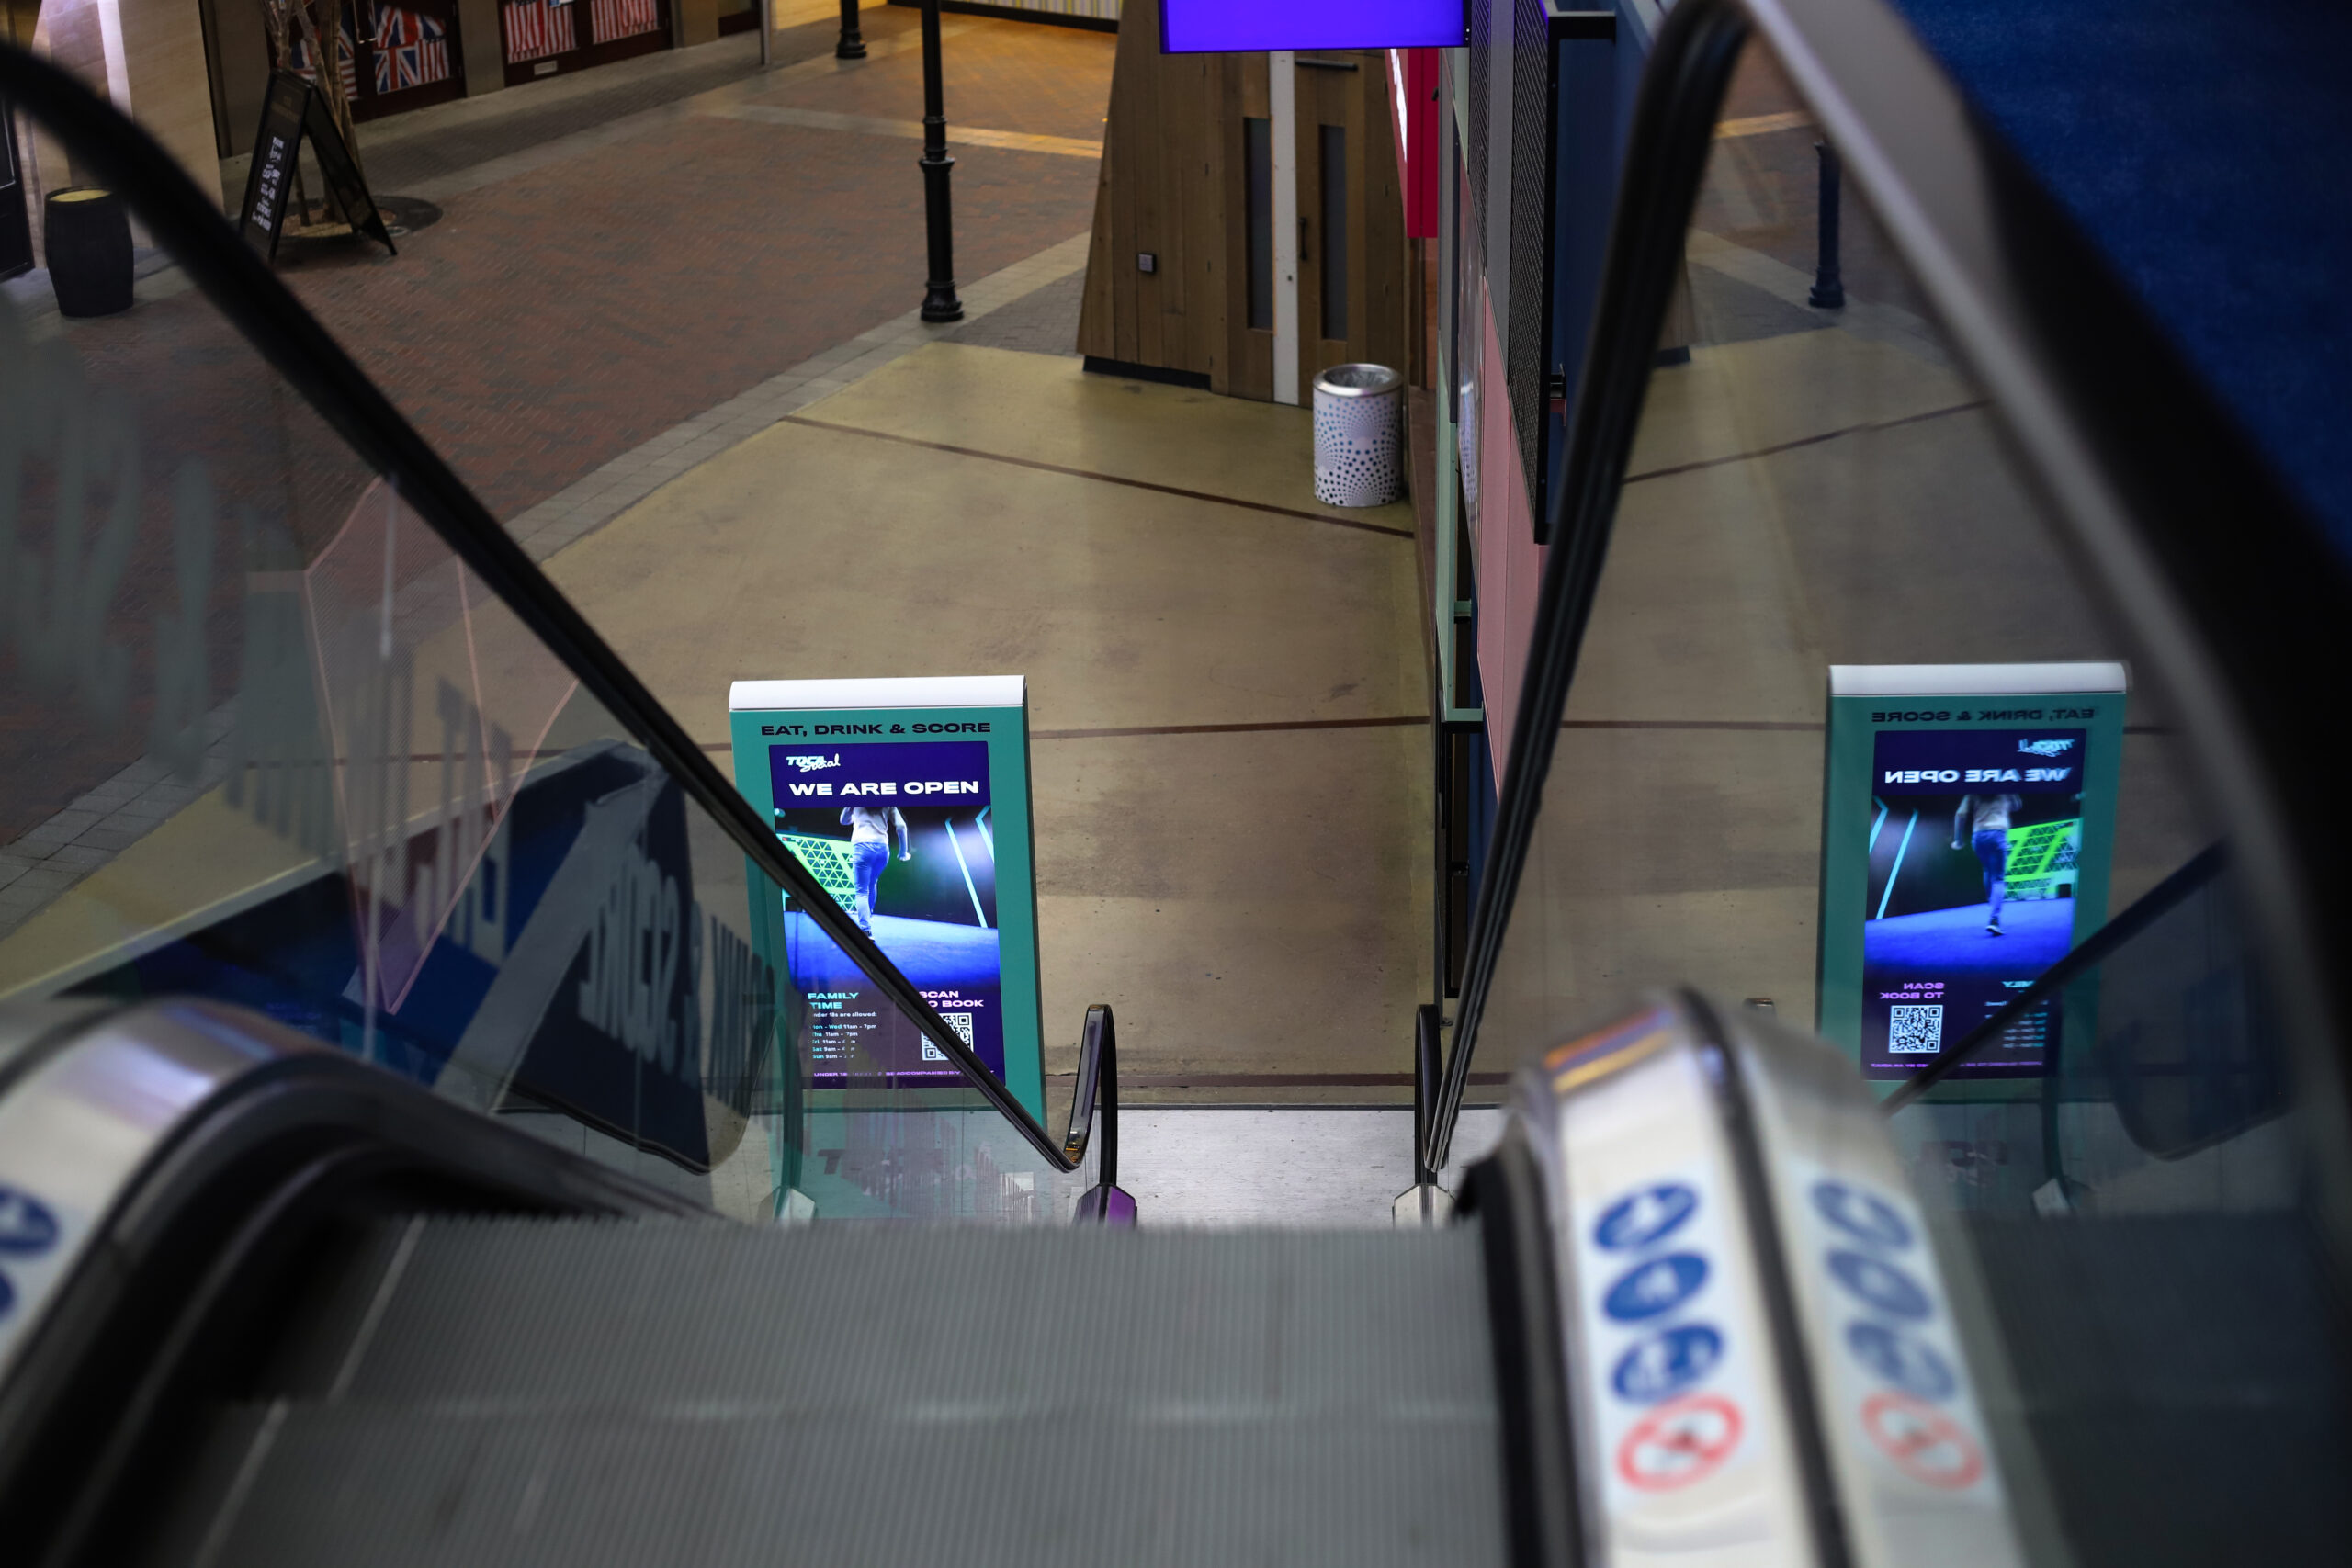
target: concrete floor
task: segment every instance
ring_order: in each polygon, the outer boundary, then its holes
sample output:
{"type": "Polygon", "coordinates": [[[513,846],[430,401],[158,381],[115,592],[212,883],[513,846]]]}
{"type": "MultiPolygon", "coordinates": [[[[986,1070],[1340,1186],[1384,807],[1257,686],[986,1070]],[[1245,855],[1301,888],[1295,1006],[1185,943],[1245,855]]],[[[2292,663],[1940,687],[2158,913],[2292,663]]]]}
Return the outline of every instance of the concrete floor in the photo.
{"type": "MultiPolygon", "coordinates": [[[[1118,1185],[1136,1200],[1139,1224],[1151,1227],[1385,1229],[1396,1224],[1392,1202],[1411,1182],[1411,1111],[1403,1107],[1185,1105],[1122,1109],[1118,1185]]],[[[517,1115],[503,1119],[512,1125],[750,1224],[775,1219],[768,1117],[752,1118],[735,1154],[707,1175],[691,1174],[558,1115],[517,1115]]],[[[989,1168],[1012,1179],[993,1192],[977,1179],[950,1187],[959,1203],[1001,1203],[995,1213],[959,1212],[960,1220],[1051,1224],[1068,1219],[1079,1196],[1100,1178],[1094,1159],[1069,1175],[1044,1169],[1032,1154],[1012,1145],[993,1113],[947,1112],[940,1121],[962,1126],[924,1128],[918,1136],[956,1140],[967,1154],[985,1146],[989,1168]]],[[[801,1175],[819,1220],[866,1217],[887,1211],[826,1169],[825,1154],[840,1155],[860,1134],[834,1118],[811,1116],[804,1133],[812,1154],[801,1175]]],[[[1492,1151],[1501,1136],[1506,1114],[1498,1108],[1465,1108],[1438,1185],[1458,1195],[1467,1169],[1492,1151]]],[[[941,1220],[910,1203],[900,1217],[941,1220]]]]}
{"type": "MultiPolygon", "coordinates": [[[[1071,358],[941,342],[922,348],[694,468],[548,562],[550,573],[699,739],[724,751],[729,682],[742,678],[1019,672],[1031,682],[1047,1073],[1071,1071],[1083,1007],[1106,1000],[1118,1010],[1123,1075],[1405,1072],[1412,1010],[1428,986],[1427,738],[1410,505],[1347,513],[1312,499],[1307,412],[1086,374],[1071,358]]],[[[1202,1094],[1268,1098],[1240,1084],[1202,1094]]]]}

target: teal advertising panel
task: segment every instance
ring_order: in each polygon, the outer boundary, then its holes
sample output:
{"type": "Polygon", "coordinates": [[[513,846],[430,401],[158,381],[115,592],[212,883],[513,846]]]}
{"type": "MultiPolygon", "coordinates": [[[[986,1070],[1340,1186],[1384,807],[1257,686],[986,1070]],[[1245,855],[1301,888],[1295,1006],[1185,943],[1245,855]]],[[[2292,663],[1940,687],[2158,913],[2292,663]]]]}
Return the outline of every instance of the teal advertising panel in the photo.
{"type": "MultiPolygon", "coordinates": [[[[1891,1089],[1959,1043],[2105,921],[2127,691],[2125,667],[2105,663],[1831,667],[1825,780],[1817,1029],[1855,1054],[1863,1077],[1891,1089]]],[[[2050,999],[1928,1091],[1936,1098],[2001,1100],[2032,1093],[2067,1031],[2089,1038],[2087,984],[2050,999]]]]}
{"type": "MultiPolygon", "coordinates": [[[[736,682],[729,697],[735,783],[785,843],[1033,1115],[1045,1116],[1025,680],[1009,676],[736,682]]],[[[947,1056],[933,1043],[883,1026],[890,1007],[812,919],[786,901],[784,960],[797,991],[808,998],[807,1067],[813,1087],[845,1087],[858,1076],[879,1073],[902,1085],[958,1077],[947,1056]]]]}

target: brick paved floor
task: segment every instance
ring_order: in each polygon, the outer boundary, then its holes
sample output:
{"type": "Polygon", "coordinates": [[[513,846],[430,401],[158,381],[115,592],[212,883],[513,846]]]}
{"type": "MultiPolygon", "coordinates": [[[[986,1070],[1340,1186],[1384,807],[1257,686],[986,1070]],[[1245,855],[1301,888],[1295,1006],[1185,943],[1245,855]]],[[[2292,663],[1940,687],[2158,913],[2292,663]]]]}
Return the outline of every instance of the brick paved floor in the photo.
{"type": "MultiPolygon", "coordinates": [[[[501,516],[512,517],[655,436],[907,311],[921,299],[925,269],[921,181],[908,140],[697,115],[691,100],[715,87],[762,102],[903,120],[921,118],[920,73],[913,50],[889,49],[916,27],[911,11],[868,7],[873,60],[835,67],[823,23],[779,35],[788,73],[760,73],[742,39],[614,67],[444,108],[450,126],[382,121],[369,172],[384,195],[535,150],[564,155],[442,198],[443,220],[405,238],[396,259],[360,243],[288,253],[280,273],[501,516]]],[[[104,639],[124,649],[134,675],[120,708],[102,715],[79,695],[69,648],[54,691],[36,695],[29,683],[30,622],[13,625],[0,665],[0,849],[141,757],[156,673],[155,626],[175,604],[171,484],[184,457],[204,455],[225,510],[213,568],[208,708],[235,687],[242,567],[296,563],[252,559],[233,508],[243,502],[292,534],[297,555],[313,552],[346,513],[368,476],[195,292],[170,294],[168,278],[125,316],[46,326],[63,334],[89,378],[133,412],[145,480],[139,524],[116,587],[104,639]]],[[[1098,137],[1114,44],[1108,34],[957,17],[948,44],[951,100],[987,108],[990,130],[1098,137]]],[[[1096,171],[1089,159],[987,147],[959,148],[956,179],[958,276],[975,280],[1065,241],[1090,224],[1096,171]]],[[[55,478],[35,460],[23,546],[47,562],[42,491],[55,478]]]]}
{"type": "MultiPolygon", "coordinates": [[[[342,260],[288,271],[295,288],[500,515],[514,513],[656,433],[921,301],[923,276],[923,204],[912,146],[901,140],[695,118],[668,130],[460,198],[394,261],[342,260]]],[[[1096,171],[1080,159],[983,148],[961,155],[956,172],[957,266],[967,276],[992,271],[1087,227],[1096,171]]]]}
{"type": "MultiPolygon", "coordinates": [[[[997,23],[991,30],[962,32],[943,44],[944,100],[951,148],[959,124],[1099,140],[1103,135],[1113,35],[1067,28],[997,23]],[[1003,28],[1021,31],[1017,49],[997,41],[1003,28]]],[[[792,101],[812,107],[870,115],[922,116],[922,75],[919,51],[908,50],[858,70],[821,79],[795,93],[792,101]]],[[[899,7],[886,7],[893,17],[913,14],[899,7]]],[[[974,23],[979,18],[956,17],[955,22],[974,23]]]]}
{"type": "MultiPolygon", "coordinates": [[[[286,265],[288,279],[502,516],[518,512],[651,435],[918,303],[924,276],[922,189],[913,148],[901,140],[690,116],[658,125],[618,144],[449,199],[441,222],[411,237],[396,260],[348,247],[286,265]]],[[[1108,34],[963,17],[950,51],[951,113],[997,130],[1099,137],[1113,43],[1108,34]]],[[[1097,173],[1087,160],[981,147],[958,148],[955,181],[957,271],[966,278],[985,275],[1088,227],[1097,173]]],[[[920,61],[911,50],[794,83],[759,101],[904,118],[921,118],[920,61]]],[[[868,37],[889,37],[911,25],[890,8],[874,9],[868,37]]]]}

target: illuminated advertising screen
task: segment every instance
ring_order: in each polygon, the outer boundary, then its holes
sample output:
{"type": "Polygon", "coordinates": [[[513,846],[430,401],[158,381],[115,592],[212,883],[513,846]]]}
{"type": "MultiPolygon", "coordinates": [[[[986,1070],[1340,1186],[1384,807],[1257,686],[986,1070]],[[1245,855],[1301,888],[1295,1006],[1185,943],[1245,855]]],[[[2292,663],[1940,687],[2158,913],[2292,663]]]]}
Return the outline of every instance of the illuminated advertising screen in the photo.
{"type": "MultiPolygon", "coordinates": [[[[1834,671],[1826,786],[1819,1004],[1822,1032],[1852,1047],[1866,1078],[1901,1080],[1960,1044],[2104,921],[2124,697],[2118,666],[1854,667],[1834,671]],[[2112,690],[2034,691],[2033,687],[2112,681],[2112,690]],[[1893,682],[1911,686],[1958,686],[1960,691],[1855,691],[1893,682]]],[[[1947,1084],[2037,1077],[2045,1071],[2068,1026],[2065,997],[2049,998],[1954,1070],[1947,1084]]]]}
{"type": "Polygon", "coordinates": [[[1163,52],[1300,51],[1464,46],[1469,41],[1466,8],[1462,0],[1286,0],[1276,5],[1259,0],[1161,0],[1161,45],[1163,52]]]}
{"type": "MultiPolygon", "coordinates": [[[[994,1074],[1035,1110],[1042,1096],[1034,885],[1030,847],[1025,709],[1019,679],[738,682],[733,716],[737,783],[790,852],[994,1074]]],[[[806,910],[785,898],[783,963],[806,1007],[799,1051],[815,1088],[885,1078],[906,1085],[959,1077],[939,1044],[897,1026],[895,1009],[806,910]]]]}

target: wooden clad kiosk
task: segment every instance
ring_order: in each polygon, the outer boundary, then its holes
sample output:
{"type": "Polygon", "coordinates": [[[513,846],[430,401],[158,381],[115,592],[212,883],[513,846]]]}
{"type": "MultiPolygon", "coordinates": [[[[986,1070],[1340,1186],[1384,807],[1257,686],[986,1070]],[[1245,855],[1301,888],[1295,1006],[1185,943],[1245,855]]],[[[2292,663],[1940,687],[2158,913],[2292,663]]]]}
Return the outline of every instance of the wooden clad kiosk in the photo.
{"type": "Polygon", "coordinates": [[[1162,55],[1159,0],[1126,0],[1121,22],[1078,347],[1099,367],[1153,371],[1232,396],[1297,403],[1319,369],[1361,360],[1409,369],[1408,257],[1385,58],[1383,51],[1162,55]]]}

